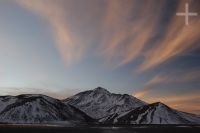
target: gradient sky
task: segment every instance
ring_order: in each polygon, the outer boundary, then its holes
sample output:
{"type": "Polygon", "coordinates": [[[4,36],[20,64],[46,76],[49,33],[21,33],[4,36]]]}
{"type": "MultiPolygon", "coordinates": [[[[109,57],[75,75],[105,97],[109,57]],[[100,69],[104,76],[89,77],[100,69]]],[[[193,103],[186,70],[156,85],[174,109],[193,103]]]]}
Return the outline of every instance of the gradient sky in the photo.
{"type": "Polygon", "coordinates": [[[17,95],[23,93],[40,93],[59,98],[65,98],[79,92],[101,86],[115,93],[127,93],[149,102],[161,101],[177,109],[194,113],[200,114],[200,27],[200,0],[87,0],[0,0],[0,95],[17,95]],[[189,11],[198,13],[198,17],[190,17],[188,26],[185,25],[185,18],[176,16],[176,12],[185,12],[185,3],[189,3],[189,11]]]}

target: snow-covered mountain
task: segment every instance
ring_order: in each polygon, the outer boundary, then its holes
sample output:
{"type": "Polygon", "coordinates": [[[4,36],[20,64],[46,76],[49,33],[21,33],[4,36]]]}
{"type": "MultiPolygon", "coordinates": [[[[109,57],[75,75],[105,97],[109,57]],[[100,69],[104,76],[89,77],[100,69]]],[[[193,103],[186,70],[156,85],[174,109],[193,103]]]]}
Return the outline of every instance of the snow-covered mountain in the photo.
{"type": "Polygon", "coordinates": [[[123,112],[126,111],[137,108],[138,107],[146,105],[146,103],[134,97],[127,94],[117,94],[111,93],[105,89],[101,87],[100,87],[95,88],[95,89],[79,93],[71,97],[64,100],[63,101],[64,103],[73,105],[89,115],[90,116],[97,119],[107,116],[108,116],[114,113],[118,113],[118,114],[123,112]]]}
{"type": "Polygon", "coordinates": [[[200,117],[195,115],[182,112],[173,109],[162,103],[159,102],[155,103],[147,105],[125,112],[121,114],[114,114],[107,117],[101,119],[100,122],[104,123],[104,124],[108,123],[117,124],[199,124],[200,122],[200,117]]]}
{"type": "Polygon", "coordinates": [[[1,108],[0,115],[0,122],[7,123],[55,123],[62,122],[81,123],[86,123],[92,121],[92,118],[91,118],[81,111],[70,105],[67,105],[63,103],[59,100],[46,96],[42,95],[20,95],[15,97],[11,96],[8,96],[0,97],[0,110],[1,108]]]}
{"type": "Polygon", "coordinates": [[[60,100],[56,99],[43,95],[33,95],[31,94],[15,96],[0,96],[0,123],[36,123],[53,124],[76,125],[93,123],[97,124],[97,120],[101,124],[200,124],[200,116],[195,115],[175,110],[162,103],[158,102],[159,103],[148,104],[132,96],[125,94],[115,94],[111,93],[103,88],[99,87],[95,89],[83,92],[77,94],[64,100],[60,100]]]}

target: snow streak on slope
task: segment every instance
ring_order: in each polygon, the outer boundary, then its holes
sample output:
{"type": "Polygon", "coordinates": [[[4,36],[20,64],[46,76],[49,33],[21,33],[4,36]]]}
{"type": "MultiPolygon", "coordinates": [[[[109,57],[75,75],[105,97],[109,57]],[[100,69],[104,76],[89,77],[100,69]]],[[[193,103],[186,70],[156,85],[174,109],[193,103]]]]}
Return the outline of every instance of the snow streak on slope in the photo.
{"type": "Polygon", "coordinates": [[[12,96],[1,96],[0,99],[0,112],[5,109],[8,105],[12,104],[16,101],[16,97],[12,96]]]}

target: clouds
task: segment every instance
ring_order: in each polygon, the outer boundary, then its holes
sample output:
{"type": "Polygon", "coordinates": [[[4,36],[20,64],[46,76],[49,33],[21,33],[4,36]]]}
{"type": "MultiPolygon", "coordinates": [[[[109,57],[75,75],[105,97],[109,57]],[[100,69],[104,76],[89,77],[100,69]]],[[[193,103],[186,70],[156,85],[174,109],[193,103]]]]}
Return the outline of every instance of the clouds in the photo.
{"type": "MultiPolygon", "coordinates": [[[[161,1],[157,2],[153,1],[149,2],[139,1],[135,1],[128,1],[124,2],[120,1],[109,1],[107,8],[107,12],[103,21],[104,27],[104,33],[106,33],[101,47],[102,54],[110,63],[114,62],[116,66],[121,66],[135,61],[139,57],[144,57],[137,69],[133,67],[136,71],[143,72],[155,68],[161,64],[193,50],[200,47],[198,46],[199,39],[199,32],[200,32],[197,28],[200,22],[198,17],[190,17],[190,25],[185,27],[184,17],[177,17],[176,12],[184,11],[186,1],[178,1],[173,3],[175,8],[171,16],[162,16],[170,13],[163,13],[169,11],[171,7],[167,7],[167,11],[163,10],[167,5],[168,1],[161,1]],[[151,41],[155,36],[159,36],[159,34],[163,34],[156,41],[152,43],[151,41]],[[164,20],[167,22],[163,22],[162,18],[166,17],[170,20],[164,20]],[[160,28],[160,24],[161,25],[167,27],[166,29],[160,28]],[[165,25],[159,23],[167,23],[165,25]]],[[[190,1],[189,4],[191,9],[192,9],[196,12],[200,12],[194,1],[190,1]]]]}
{"type": "Polygon", "coordinates": [[[152,89],[150,88],[142,88],[144,89],[140,89],[139,91],[132,94],[133,96],[139,98],[140,99],[141,98],[145,98],[145,96],[149,95],[149,92],[150,94],[152,89]]]}
{"type": "Polygon", "coordinates": [[[183,71],[178,71],[165,74],[158,74],[156,75],[145,84],[146,86],[150,86],[160,84],[167,84],[171,83],[169,84],[176,83],[187,83],[192,82],[198,80],[200,80],[200,69],[192,69],[191,67],[191,70],[183,71]]]}
{"type": "Polygon", "coordinates": [[[158,20],[156,16],[160,16],[161,8],[157,6],[156,5],[157,4],[162,6],[162,2],[157,2],[155,5],[154,1],[148,2],[150,1],[146,1],[145,4],[143,2],[135,0],[136,1],[125,0],[127,1],[123,1],[117,0],[119,1],[109,1],[107,4],[107,8],[104,20],[103,21],[103,27],[105,35],[103,37],[103,42],[101,47],[102,55],[112,63],[113,62],[119,66],[129,63],[138,57],[149,40],[155,32],[156,24],[158,20]]]}
{"type": "MultiPolygon", "coordinates": [[[[198,30],[199,24],[200,24],[199,17],[194,17],[190,18],[189,26],[185,26],[184,20],[185,19],[181,17],[177,17],[175,13],[171,20],[164,36],[153,48],[148,51],[143,62],[140,66],[140,71],[142,71],[150,69],[159,65],[162,63],[174,58],[175,57],[179,55],[181,55],[195,49],[199,47],[198,43],[199,39],[200,30],[198,30]]],[[[186,1],[179,1],[178,7],[176,11],[177,12],[183,12],[184,10],[185,5],[186,1]]],[[[194,11],[198,12],[199,11],[197,7],[195,5],[194,1],[189,1],[190,9],[196,10],[194,11]]]]}
{"type": "MultiPolygon", "coordinates": [[[[17,0],[18,3],[27,9],[31,11],[45,19],[51,27],[55,36],[56,45],[58,49],[66,64],[69,64],[73,61],[71,60],[75,60],[81,56],[77,54],[77,55],[72,58],[73,54],[71,53],[75,52],[76,47],[77,47],[74,41],[70,32],[69,26],[67,24],[65,18],[64,10],[61,4],[62,3],[57,3],[56,1],[34,0],[35,1],[25,0],[17,0]]],[[[77,48],[77,50],[80,50],[82,48],[77,48]]]]}
{"type": "MultiPolygon", "coordinates": [[[[199,39],[199,34],[200,30],[196,28],[199,24],[199,17],[194,17],[190,18],[190,26],[184,26],[184,18],[176,16],[176,12],[180,12],[184,10],[184,5],[186,1],[173,2],[177,6],[174,11],[168,22],[165,26],[168,27],[166,31],[159,31],[162,30],[159,26],[164,15],[163,10],[167,5],[168,1],[152,1],[124,0],[126,1],[116,0],[103,1],[96,0],[92,1],[88,0],[84,1],[75,1],[67,0],[69,1],[57,0],[58,1],[50,0],[36,0],[32,1],[28,0],[17,0],[17,3],[41,17],[47,21],[53,31],[57,49],[59,52],[66,65],[69,65],[79,61],[84,58],[91,49],[96,51],[97,55],[99,55],[108,63],[118,67],[135,61],[139,57],[144,57],[144,59],[138,67],[137,71],[142,72],[154,68],[167,61],[185,53],[198,47],[196,43],[199,39]],[[160,32],[164,35],[153,43],[151,42],[152,38],[158,35],[160,32]]],[[[193,10],[198,11],[198,8],[194,2],[190,0],[189,5],[193,10]]]]}
{"type": "MultiPolygon", "coordinates": [[[[77,27],[82,28],[78,25],[74,25],[76,24],[76,22],[72,22],[74,16],[76,17],[80,17],[79,19],[82,19],[81,18],[79,14],[75,11],[78,7],[73,7],[74,3],[71,1],[67,1],[57,0],[59,1],[51,0],[33,0],[35,1],[29,0],[17,0],[16,2],[20,5],[25,8],[44,19],[50,27],[54,35],[55,43],[58,50],[65,64],[68,66],[80,60],[84,55],[87,49],[89,44],[86,43],[87,41],[83,41],[81,37],[77,34],[74,32],[76,32],[74,27],[77,27]]],[[[80,21],[83,25],[87,22],[83,19],[80,21]]],[[[85,40],[89,39],[85,38],[85,40]]],[[[91,17],[93,16],[88,16],[91,17]]]]}

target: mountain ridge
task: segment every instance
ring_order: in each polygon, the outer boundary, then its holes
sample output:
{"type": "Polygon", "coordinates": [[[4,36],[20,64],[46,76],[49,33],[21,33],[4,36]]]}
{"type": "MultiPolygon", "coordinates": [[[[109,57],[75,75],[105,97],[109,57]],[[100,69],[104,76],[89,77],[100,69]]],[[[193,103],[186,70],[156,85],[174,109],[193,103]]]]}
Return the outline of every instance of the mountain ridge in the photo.
{"type": "Polygon", "coordinates": [[[176,110],[160,102],[149,104],[137,98],[127,94],[118,94],[112,93],[105,89],[101,87],[97,87],[96,89],[84,91],[63,100],[57,99],[46,95],[36,94],[23,94],[16,96],[0,96],[0,123],[25,123],[23,124],[32,123],[68,123],[69,125],[84,124],[120,124],[124,125],[141,124],[200,124],[200,116],[176,110]]]}

